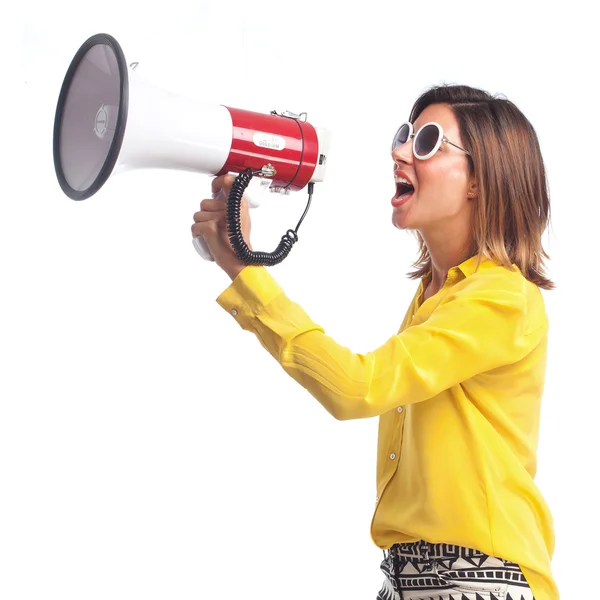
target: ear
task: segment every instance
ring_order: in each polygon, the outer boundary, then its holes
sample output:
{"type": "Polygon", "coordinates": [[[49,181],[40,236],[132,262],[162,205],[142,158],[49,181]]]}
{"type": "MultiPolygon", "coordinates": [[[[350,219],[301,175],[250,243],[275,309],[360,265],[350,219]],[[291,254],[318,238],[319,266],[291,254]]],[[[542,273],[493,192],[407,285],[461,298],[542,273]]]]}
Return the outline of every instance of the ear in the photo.
{"type": "Polygon", "coordinates": [[[477,197],[478,193],[478,189],[477,184],[474,179],[471,179],[468,190],[467,194],[468,198],[473,198],[477,197]]]}

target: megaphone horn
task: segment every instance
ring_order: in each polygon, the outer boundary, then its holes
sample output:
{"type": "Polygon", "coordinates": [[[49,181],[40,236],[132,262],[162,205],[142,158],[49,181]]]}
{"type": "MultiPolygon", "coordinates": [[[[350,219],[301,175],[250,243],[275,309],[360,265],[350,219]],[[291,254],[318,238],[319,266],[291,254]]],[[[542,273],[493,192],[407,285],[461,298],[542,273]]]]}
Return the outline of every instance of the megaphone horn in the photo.
{"type": "MultiPolygon", "coordinates": [[[[169,92],[144,79],[137,70],[138,62],[127,65],[123,51],[116,39],[107,33],[92,35],[83,43],[73,58],[63,81],[55,113],[53,151],[56,176],[64,193],[73,200],[84,200],[96,194],[113,174],[141,168],[161,168],[193,171],[216,176],[234,172],[239,175],[228,199],[228,225],[234,250],[246,264],[276,264],[284,259],[297,237],[297,229],[287,231],[276,253],[256,253],[249,250],[241,236],[239,225],[239,205],[244,192],[251,207],[258,206],[259,192],[267,190],[284,193],[309,187],[309,203],[314,183],[324,180],[331,135],[328,130],[308,124],[305,114],[272,111],[266,114],[208,103],[169,92]]],[[[193,238],[196,249],[206,260],[213,260],[201,238],[193,238]]]]}

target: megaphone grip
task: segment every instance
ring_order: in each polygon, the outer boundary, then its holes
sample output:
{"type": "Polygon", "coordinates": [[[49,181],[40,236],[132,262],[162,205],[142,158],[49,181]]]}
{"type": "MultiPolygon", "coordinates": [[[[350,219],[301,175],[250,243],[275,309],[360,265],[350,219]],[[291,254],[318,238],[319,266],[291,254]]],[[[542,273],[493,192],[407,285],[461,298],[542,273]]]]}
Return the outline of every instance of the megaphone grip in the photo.
{"type": "MultiPolygon", "coordinates": [[[[193,238],[193,244],[198,254],[205,260],[214,262],[214,259],[204,239],[200,236],[193,238]]],[[[260,193],[264,193],[261,188],[262,187],[252,186],[255,188],[251,196],[246,190],[246,195],[249,206],[249,208],[254,208],[260,205],[259,197],[260,193]]],[[[217,192],[212,192],[212,199],[226,199],[225,193],[223,189],[221,189],[217,192]]]]}
{"type": "Polygon", "coordinates": [[[211,254],[205,241],[201,236],[193,237],[193,244],[196,250],[200,256],[204,259],[208,261],[215,261],[211,254]]]}
{"type": "MultiPolygon", "coordinates": [[[[196,250],[201,257],[206,260],[214,262],[214,258],[212,256],[204,239],[200,236],[193,238],[193,243],[196,250]]],[[[215,199],[224,198],[224,193],[222,189],[218,191],[220,192],[212,193],[212,198],[215,199]]]]}

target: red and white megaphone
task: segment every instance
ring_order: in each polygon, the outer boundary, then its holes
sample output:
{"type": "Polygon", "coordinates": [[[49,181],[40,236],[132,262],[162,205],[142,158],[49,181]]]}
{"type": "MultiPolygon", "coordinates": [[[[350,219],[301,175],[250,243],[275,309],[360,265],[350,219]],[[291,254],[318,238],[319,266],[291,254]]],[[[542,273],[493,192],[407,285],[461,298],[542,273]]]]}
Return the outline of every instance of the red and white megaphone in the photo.
{"type": "MultiPolygon", "coordinates": [[[[97,193],[111,175],[141,168],[161,168],[193,171],[215,176],[230,173],[239,174],[228,198],[228,233],[235,251],[246,264],[276,264],[285,258],[297,238],[297,230],[288,230],[273,253],[252,252],[243,241],[239,219],[242,193],[252,208],[258,206],[260,194],[267,190],[282,193],[300,190],[308,186],[310,200],[314,183],[324,179],[331,136],[328,130],[314,127],[301,115],[275,111],[265,114],[210,104],[166,91],[145,80],[136,71],[137,62],[128,65],[118,40],[107,34],[96,34],[85,41],[74,56],[63,81],[55,114],[53,145],[54,162],[57,179],[64,193],[73,200],[83,200],[97,193]]],[[[194,245],[203,259],[213,260],[202,238],[194,238],[194,245]]]]}

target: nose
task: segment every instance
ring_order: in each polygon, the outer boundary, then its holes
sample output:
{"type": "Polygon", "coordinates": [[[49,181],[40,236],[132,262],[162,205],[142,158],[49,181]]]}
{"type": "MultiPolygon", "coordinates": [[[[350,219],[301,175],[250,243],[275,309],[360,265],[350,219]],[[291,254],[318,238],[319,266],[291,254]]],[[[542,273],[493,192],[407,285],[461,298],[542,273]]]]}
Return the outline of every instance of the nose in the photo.
{"type": "Polygon", "coordinates": [[[396,164],[401,163],[408,164],[412,164],[413,160],[413,152],[412,147],[413,143],[413,139],[411,138],[404,143],[398,146],[393,150],[391,154],[393,159],[396,164]]]}

